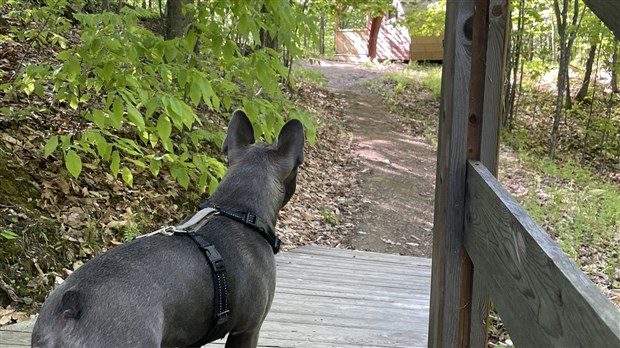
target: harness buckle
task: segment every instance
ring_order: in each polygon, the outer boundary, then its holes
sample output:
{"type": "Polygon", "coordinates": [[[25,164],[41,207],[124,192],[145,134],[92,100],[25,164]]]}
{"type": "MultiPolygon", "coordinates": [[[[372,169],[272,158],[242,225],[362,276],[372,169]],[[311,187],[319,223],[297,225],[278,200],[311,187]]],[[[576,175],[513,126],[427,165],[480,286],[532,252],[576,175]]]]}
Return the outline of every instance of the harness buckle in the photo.
{"type": "Polygon", "coordinates": [[[257,219],[256,215],[252,214],[248,212],[249,213],[246,213],[243,219],[243,221],[244,223],[253,225],[256,223],[256,219],[257,219]]]}
{"type": "Polygon", "coordinates": [[[211,263],[215,272],[219,273],[224,271],[225,269],[225,265],[223,261],[223,259],[221,255],[217,250],[214,245],[210,245],[205,248],[209,262],[211,263]]]}

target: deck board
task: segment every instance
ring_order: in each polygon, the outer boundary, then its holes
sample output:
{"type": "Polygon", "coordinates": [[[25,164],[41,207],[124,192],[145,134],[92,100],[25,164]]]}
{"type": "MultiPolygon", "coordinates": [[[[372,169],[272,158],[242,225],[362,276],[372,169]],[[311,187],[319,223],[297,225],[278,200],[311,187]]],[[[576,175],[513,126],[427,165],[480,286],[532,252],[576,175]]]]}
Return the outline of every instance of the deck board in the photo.
{"type": "MultiPolygon", "coordinates": [[[[313,246],[308,246],[279,254],[276,258],[278,266],[277,290],[271,310],[262,328],[258,347],[346,347],[426,347],[427,340],[431,263],[430,259],[328,248],[313,246]]],[[[0,328],[0,348],[21,348],[29,346],[33,321],[0,328]]],[[[224,341],[217,341],[208,346],[222,347],[224,341]]]]}

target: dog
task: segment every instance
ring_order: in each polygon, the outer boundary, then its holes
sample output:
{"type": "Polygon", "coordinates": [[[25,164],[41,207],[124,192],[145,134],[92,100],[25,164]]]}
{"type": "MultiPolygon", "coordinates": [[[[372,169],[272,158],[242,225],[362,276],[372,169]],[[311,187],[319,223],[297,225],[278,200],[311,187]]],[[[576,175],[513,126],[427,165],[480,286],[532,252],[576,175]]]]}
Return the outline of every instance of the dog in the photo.
{"type": "MultiPolygon", "coordinates": [[[[114,248],[84,264],[51,293],[43,305],[32,332],[32,347],[44,348],[153,347],[176,347],[199,346],[205,343],[205,335],[208,342],[228,336],[225,347],[230,348],[256,347],[261,326],[270,308],[275,291],[276,275],[275,253],[278,245],[271,245],[255,227],[216,212],[193,234],[216,247],[225,266],[227,319],[219,325],[215,305],[219,292],[214,286],[214,270],[205,254],[195,241],[179,233],[169,236],[157,233],[114,248]]],[[[251,122],[243,111],[238,110],[233,113],[222,149],[226,153],[229,169],[216,190],[205,202],[206,206],[233,211],[250,212],[270,228],[274,229],[279,211],[295,193],[298,168],[303,162],[304,132],[302,124],[297,120],[288,121],[281,130],[275,145],[256,142],[251,122]]]]}

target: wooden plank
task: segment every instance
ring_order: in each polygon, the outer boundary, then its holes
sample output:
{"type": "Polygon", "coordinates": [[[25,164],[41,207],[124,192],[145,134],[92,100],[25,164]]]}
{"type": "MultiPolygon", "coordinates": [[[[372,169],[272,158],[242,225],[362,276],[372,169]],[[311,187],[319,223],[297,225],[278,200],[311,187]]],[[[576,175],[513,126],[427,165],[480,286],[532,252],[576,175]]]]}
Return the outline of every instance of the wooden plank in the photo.
{"type": "Polygon", "coordinates": [[[601,292],[538,225],[480,162],[469,162],[467,182],[469,195],[467,229],[465,244],[477,270],[485,277],[492,298],[516,346],[529,347],[620,347],[620,312],[604,296],[601,292]]]}
{"type": "Polygon", "coordinates": [[[471,58],[471,38],[465,37],[465,25],[468,19],[473,13],[473,1],[447,1],[442,79],[442,88],[439,123],[439,134],[434,221],[431,303],[429,327],[429,347],[453,347],[457,345],[457,336],[458,320],[460,309],[460,297],[459,290],[461,281],[463,228],[465,188],[466,152],[466,140],[468,100],[471,58]]]}
{"type": "Polygon", "coordinates": [[[484,100],[481,147],[480,160],[496,177],[497,175],[499,148],[499,139],[502,109],[503,105],[504,69],[506,63],[506,59],[508,44],[508,22],[510,14],[508,0],[491,0],[489,7],[489,18],[486,60],[486,78],[484,94],[484,100]]]}
{"type": "Polygon", "coordinates": [[[297,258],[297,256],[290,256],[296,254],[318,255],[327,257],[340,259],[345,258],[350,258],[360,260],[387,262],[405,265],[431,265],[431,259],[427,258],[409,256],[405,256],[397,254],[389,254],[343,249],[337,249],[325,247],[308,245],[301,248],[294,249],[286,253],[277,256],[283,258],[290,257],[297,258]]]}
{"type": "MultiPolygon", "coordinates": [[[[474,0],[474,14],[472,20],[472,50],[469,97],[469,110],[467,136],[467,160],[480,160],[481,155],[482,129],[483,122],[490,116],[483,113],[486,95],[485,91],[486,79],[487,53],[489,0],[474,0]]],[[[472,315],[480,313],[480,308],[472,309],[472,304],[482,304],[473,300],[473,294],[474,270],[472,262],[467,252],[463,251],[461,255],[462,261],[460,291],[460,308],[457,341],[457,347],[468,347],[471,339],[471,327],[472,315]]],[[[474,318],[476,325],[480,322],[474,318]]],[[[481,294],[476,294],[477,299],[481,294]]]]}
{"type": "Polygon", "coordinates": [[[349,269],[353,268],[362,272],[368,270],[372,270],[376,271],[377,267],[385,267],[384,273],[388,276],[399,276],[404,274],[408,276],[427,276],[431,272],[430,264],[422,266],[418,265],[396,265],[388,263],[370,263],[363,260],[349,260],[345,259],[339,260],[335,260],[325,257],[308,257],[304,255],[300,255],[295,261],[287,260],[278,260],[277,265],[283,268],[290,267],[315,267],[322,271],[334,271],[340,269],[349,269]],[[334,262],[338,262],[339,268],[334,267],[334,262]]]}
{"type": "Polygon", "coordinates": [[[615,35],[618,40],[620,40],[620,1],[614,0],[584,0],[584,2],[592,11],[615,35]]]}
{"type": "MultiPolygon", "coordinates": [[[[469,158],[480,160],[496,177],[498,169],[500,125],[503,105],[502,101],[504,81],[504,68],[508,43],[508,33],[507,26],[509,10],[507,0],[490,0],[488,5],[486,31],[486,50],[484,60],[485,69],[483,74],[484,80],[483,103],[478,111],[482,111],[481,130],[481,138],[476,141],[480,147],[479,158],[469,158]]],[[[485,347],[487,342],[487,322],[489,303],[488,293],[483,277],[474,269],[471,300],[472,304],[469,344],[472,347],[485,347]]],[[[474,65],[472,65],[472,77],[474,73],[474,65]]]]}

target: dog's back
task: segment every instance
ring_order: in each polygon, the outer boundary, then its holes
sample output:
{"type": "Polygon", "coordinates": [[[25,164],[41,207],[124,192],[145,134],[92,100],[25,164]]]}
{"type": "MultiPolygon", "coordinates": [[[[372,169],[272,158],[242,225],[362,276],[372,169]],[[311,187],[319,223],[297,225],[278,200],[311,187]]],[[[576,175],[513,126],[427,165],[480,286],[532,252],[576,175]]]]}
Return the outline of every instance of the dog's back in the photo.
{"type": "MultiPolygon", "coordinates": [[[[229,320],[220,326],[215,326],[212,306],[215,292],[210,268],[204,254],[189,237],[181,234],[171,236],[155,235],[139,239],[113,249],[88,262],[77,270],[57,289],[52,293],[43,306],[33,331],[32,347],[150,347],[187,346],[203,339],[210,328],[216,327],[211,339],[220,338],[230,332],[226,347],[256,347],[258,332],[271,304],[275,287],[275,261],[271,247],[259,233],[244,225],[217,214],[198,233],[215,246],[223,258],[226,268],[225,274],[230,313],[229,320]]],[[[229,171],[209,200],[213,204],[227,208],[253,212],[275,226],[278,212],[294,193],[297,169],[303,160],[303,126],[297,121],[287,123],[281,132],[277,145],[255,144],[251,124],[243,112],[235,112],[223,148],[228,153],[229,171]]]]}

